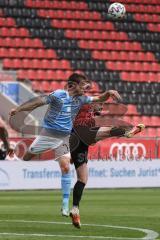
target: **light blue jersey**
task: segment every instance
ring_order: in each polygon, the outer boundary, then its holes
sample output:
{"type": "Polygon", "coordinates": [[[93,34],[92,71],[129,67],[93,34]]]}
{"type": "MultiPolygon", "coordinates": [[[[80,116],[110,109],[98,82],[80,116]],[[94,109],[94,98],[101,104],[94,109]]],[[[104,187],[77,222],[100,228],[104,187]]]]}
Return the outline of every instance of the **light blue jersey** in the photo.
{"type": "Polygon", "coordinates": [[[44,118],[43,125],[44,128],[50,130],[55,130],[61,133],[66,134],[70,134],[70,133],[72,129],[74,119],[82,106],[82,105],[87,104],[92,102],[92,97],[84,96],[80,96],[74,97],[70,96],[68,92],[64,90],[57,90],[48,95],[45,99],[45,103],[50,105],[49,106],[47,112],[44,118]]]}

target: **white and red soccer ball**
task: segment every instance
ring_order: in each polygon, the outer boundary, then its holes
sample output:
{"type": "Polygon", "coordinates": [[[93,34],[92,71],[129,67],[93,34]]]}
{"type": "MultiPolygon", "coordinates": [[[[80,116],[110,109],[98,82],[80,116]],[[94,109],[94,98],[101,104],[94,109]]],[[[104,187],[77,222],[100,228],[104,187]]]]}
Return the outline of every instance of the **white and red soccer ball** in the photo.
{"type": "Polygon", "coordinates": [[[120,19],[124,18],[126,11],[125,6],[123,4],[116,2],[112,4],[111,4],[108,9],[108,13],[109,17],[113,18],[114,19],[120,19]]]}

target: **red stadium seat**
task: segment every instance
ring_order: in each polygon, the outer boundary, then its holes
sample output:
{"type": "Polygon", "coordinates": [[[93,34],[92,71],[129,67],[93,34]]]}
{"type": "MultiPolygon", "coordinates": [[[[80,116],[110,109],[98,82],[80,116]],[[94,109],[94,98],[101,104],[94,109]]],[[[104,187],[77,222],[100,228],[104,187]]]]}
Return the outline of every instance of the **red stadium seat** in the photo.
{"type": "Polygon", "coordinates": [[[43,67],[43,62],[41,62],[46,60],[42,60],[42,61],[38,59],[33,59],[28,61],[30,65],[30,68],[38,69],[42,69],[43,67]]]}
{"type": "Polygon", "coordinates": [[[123,60],[124,61],[129,59],[130,60],[131,60],[129,56],[130,54],[130,52],[122,51],[118,52],[115,52],[114,56],[115,55],[116,55],[116,59],[119,60],[123,60]]]}
{"type": "Polygon", "coordinates": [[[158,127],[159,126],[160,128],[160,121],[159,117],[152,116],[151,118],[150,116],[150,122],[149,120],[150,126],[152,125],[153,126],[157,126],[158,127]]]}
{"type": "Polygon", "coordinates": [[[26,57],[30,58],[34,58],[37,57],[38,59],[38,50],[36,49],[31,48],[27,49],[23,49],[25,53],[26,51],[26,57]]]}
{"type": "Polygon", "coordinates": [[[139,113],[138,114],[137,109],[135,105],[129,104],[128,103],[127,110],[128,108],[127,115],[138,115],[139,113]]]}
{"type": "Polygon", "coordinates": [[[17,73],[17,78],[21,80],[22,79],[23,79],[25,75],[26,78],[26,74],[24,74],[24,70],[18,70],[17,73]]]}
{"type": "Polygon", "coordinates": [[[129,80],[130,78],[130,73],[126,72],[125,73],[124,71],[120,73],[121,79],[125,81],[131,81],[129,80]]]}
{"type": "Polygon", "coordinates": [[[0,58],[3,58],[8,56],[9,50],[6,48],[0,47],[0,58]]]}
{"type": "Polygon", "coordinates": [[[153,124],[150,117],[146,116],[142,116],[141,118],[141,122],[145,124],[145,126],[153,126],[153,124]]]}
{"type": "Polygon", "coordinates": [[[39,81],[32,81],[32,89],[35,91],[41,91],[41,84],[39,84],[39,81]]]}
{"type": "Polygon", "coordinates": [[[15,48],[9,48],[8,51],[8,57],[11,58],[16,58],[18,54],[18,50],[15,48]]]}
{"type": "Polygon", "coordinates": [[[3,67],[6,68],[11,68],[12,66],[12,61],[9,59],[4,59],[3,62],[3,67]]]}
{"type": "Polygon", "coordinates": [[[45,71],[45,78],[42,79],[51,80],[56,80],[53,75],[53,71],[52,70],[49,70],[45,71]]]}
{"type": "Polygon", "coordinates": [[[131,123],[134,125],[136,125],[142,122],[140,117],[138,116],[133,116],[131,120],[131,123]]]}
{"type": "Polygon", "coordinates": [[[38,74],[34,71],[36,70],[28,70],[23,72],[25,73],[24,76],[25,76],[32,80],[32,79],[36,79],[37,81],[38,77],[38,74]]]}
{"type": "Polygon", "coordinates": [[[61,82],[52,81],[50,84],[51,86],[51,91],[53,91],[60,88],[60,84],[61,82]]]}
{"type": "Polygon", "coordinates": [[[50,60],[44,59],[42,60],[38,60],[40,61],[39,64],[39,68],[46,69],[51,69],[52,68],[52,64],[50,60]]]}
{"type": "Polygon", "coordinates": [[[13,59],[12,62],[13,65],[11,66],[14,68],[19,69],[23,68],[23,62],[19,59],[13,59]]]}
{"type": "Polygon", "coordinates": [[[155,61],[155,57],[153,53],[151,52],[146,52],[145,55],[145,59],[143,60],[151,61],[155,61]]]}
{"type": "Polygon", "coordinates": [[[4,27],[3,26],[0,30],[0,35],[4,37],[5,35],[5,37],[10,36],[9,32],[10,34],[10,28],[4,27]]]}
{"type": "Polygon", "coordinates": [[[16,24],[16,23],[14,19],[9,17],[7,18],[5,18],[4,22],[4,26],[12,27],[17,25],[16,24]]]}
{"type": "Polygon", "coordinates": [[[56,59],[57,57],[57,56],[56,52],[52,49],[47,49],[45,50],[46,56],[46,58],[51,59],[56,59]]]}
{"type": "Polygon", "coordinates": [[[148,137],[155,137],[157,133],[156,128],[149,128],[148,127],[147,132],[148,137]]]}
{"type": "Polygon", "coordinates": [[[156,136],[160,137],[160,128],[157,128],[156,136]]]}
{"type": "Polygon", "coordinates": [[[153,62],[151,65],[151,70],[155,72],[160,72],[160,63],[153,62]]]}
{"type": "Polygon", "coordinates": [[[37,77],[37,79],[42,80],[48,80],[47,75],[47,71],[42,70],[39,70],[35,72],[34,70],[34,77],[37,77]]]}
{"type": "Polygon", "coordinates": [[[157,74],[150,72],[149,71],[147,78],[149,82],[157,82],[157,74]]]}
{"type": "Polygon", "coordinates": [[[109,55],[108,53],[108,57],[110,55],[111,56],[111,60],[120,60],[123,54],[120,53],[122,52],[116,51],[111,51],[109,55]]]}
{"type": "Polygon", "coordinates": [[[52,88],[50,82],[48,81],[42,81],[41,84],[40,84],[43,91],[50,92],[52,88]]]}

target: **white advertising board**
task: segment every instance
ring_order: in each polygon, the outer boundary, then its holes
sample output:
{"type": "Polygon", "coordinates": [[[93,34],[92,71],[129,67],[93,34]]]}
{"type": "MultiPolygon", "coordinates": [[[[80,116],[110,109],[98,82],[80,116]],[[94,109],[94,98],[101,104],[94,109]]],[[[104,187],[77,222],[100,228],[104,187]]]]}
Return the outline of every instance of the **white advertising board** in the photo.
{"type": "MultiPolygon", "coordinates": [[[[89,178],[86,188],[119,188],[142,187],[160,187],[160,160],[144,161],[130,161],[99,161],[93,160],[95,161],[89,161],[88,165],[89,173],[89,178]]],[[[58,163],[54,161],[40,161],[36,162],[32,161],[28,162],[20,161],[0,161],[0,190],[37,189],[61,189],[61,183],[60,179],[61,175],[60,169],[58,163]]],[[[73,177],[72,187],[76,180],[76,175],[73,164],[71,167],[72,179],[73,177]]]]}

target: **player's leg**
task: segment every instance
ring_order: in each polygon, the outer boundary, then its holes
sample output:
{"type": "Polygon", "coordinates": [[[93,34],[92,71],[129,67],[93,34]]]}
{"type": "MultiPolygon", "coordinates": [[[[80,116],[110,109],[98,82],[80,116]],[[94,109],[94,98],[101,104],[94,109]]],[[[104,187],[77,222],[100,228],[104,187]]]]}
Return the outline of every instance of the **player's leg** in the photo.
{"type": "Polygon", "coordinates": [[[96,135],[95,141],[97,142],[98,141],[103,140],[107,138],[114,137],[125,137],[130,138],[143,131],[145,127],[145,125],[143,124],[139,124],[133,127],[100,127],[96,135]]]}
{"type": "Polygon", "coordinates": [[[70,158],[71,158],[69,150],[69,136],[65,137],[62,137],[62,144],[57,148],[55,152],[55,156],[59,162],[59,164],[61,171],[61,180],[62,198],[62,205],[61,210],[62,212],[62,216],[69,216],[69,201],[71,189],[71,180],[70,163],[70,158]]]}
{"type": "Polygon", "coordinates": [[[29,147],[27,151],[24,155],[22,159],[22,160],[27,161],[31,160],[31,159],[37,155],[42,153],[52,148],[53,148],[52,138],[47,137],[49,136],[44,136],[44,134],[42,135],[40,135],[37,137],[36,138],[29,147]]]}
{"type": "Polygon", "coordinates": [[[87,145],[76,135],[71,135],[70,140],[70,145],[71,157],[73,162],[75,166],[77,177],[77,181],[74,186],[73,191],[73,206],[70,212],[70,217],[71,215],[73,225],[78,228],[80,228],[81,225],[80,220],[79,207],[80,203],[83,193],[83,191],[87,182],[88,178],[87,160],[88,150],[88,145],[87,145]],[[75,146],[75,142],[77,141],[77,143],[75,146]]]}
{"type": "Polygon", "coordinates": [[[32,153],[28,151],[24,154],[24,155],[22,159],[22,160],[27,161],[31,160],[32,158],[36,156],[36,154],[32,153]]]}
{"type": "MultiPolygon", "coordinates": [[[[43,130],[41,135],[36,138],[30,146],[28,150],[28,151],[24,157],[24,160],[30,160],[30,158],[38,154],[40,154],[46,151],[51,149],[56,150],[57,153],[60,158],[59,157],[60,166],[62,173],[61,182],[62,186],[63,200],[62,207],[62,211],[63,215],[67,216],[68,215],[69,217],[69,198],[71,186],[71,176],[69,168],[70,160],[70,154],[67,158],[67,156],[63,156],[64,154],[64,150],[63,148],[65,147],[64,140],[67,137],[63,137],[65,138],[59,136],[55,136],[52,134],[50,134],[44,130],[43,130]],[[61,150],[62,151],[58,151],[59,147],[61,150]],[[63,211],[63,209],[65,206],[65,211],[63,211]],[[63,144],[64,146],[64,147],[62,146],[63,144]]],[[[67,151],[65,150],[67,152],[69,151],[69,147],[67,151]]],[[[69,144],[69,139],[68,141],[68,146],[69,144]]]]}
{"type": "Polygon", "coordinates": [[[70,212],[70,217],[71,215],[73,225],[78,228],[82,227],[81,226],[80,217],[79,207],[80,203],[83,193],[86,183],[87,185],[88,176],[88,172],[87,163],[84,163],[76,169],[77,177],[77,181],[75,185],[74,184],[73,193],[73,204],[72,208],[70,212]]]}
{"type": "Polygon", "coordinates": [[[109,126],[111,127],[100,127],[97,132],[96,134],[95,141],[96,142],[107,138],[114,137],[119,137],[124,136],[125,132],[126,132],[125,128],[117,127],[109,126]]]}
{"type": "Polygon", "coordinates": [[[137,134],[141,132],[145,129],[145,125],[143,124],[139,124],[135,126],[130,130],[125,132],[127,133],[124,134],[125,137],[129,138],[133,137],[137,134]]]}
{"type": "Polygon", "coordinates": [[[61,180],[62,198],[62,206],[61,210],[62,212],[62,216],[69,216],[69,201],[71,189],[71,180],[70,163],[70,155],[66,154],[61,157],[58,158],[59,164],[61,171],[61,180]]]}

